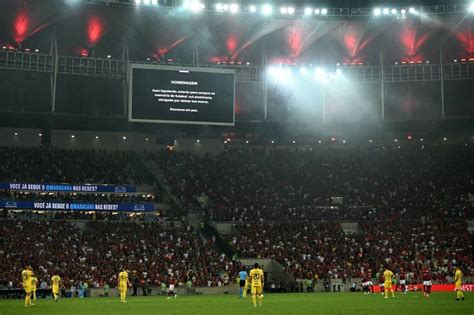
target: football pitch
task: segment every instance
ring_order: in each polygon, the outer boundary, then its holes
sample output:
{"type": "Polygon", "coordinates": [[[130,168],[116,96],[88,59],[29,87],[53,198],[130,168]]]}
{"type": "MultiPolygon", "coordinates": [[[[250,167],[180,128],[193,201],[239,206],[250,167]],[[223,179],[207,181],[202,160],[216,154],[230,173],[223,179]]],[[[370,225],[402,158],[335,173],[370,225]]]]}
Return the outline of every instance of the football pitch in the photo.
{"type": "Polygon", "coordinates": [[[375,314],[379,315],[394,314],[398,315],[407,314],[451,315],[458,314],[474,315],[474,295],[467,292],[465,301],[455,301],[455,292],[452,293],[434,293],[429,299],[425,299],[421,293],[412,293],[405,295],[398,294],[395,298],[383,299],[380,294],[366,296],[360,293],[344,293],[288,294],[265,294],[263,307],[253,308],[250,296],[243,300],[231,295],[207,296],[182,296],[168,300],[162,297],[129,297],[127,303],[121,303],[118,298],[63,299],[56,303],[49,299],[37,301],[36,305],[30,308],[24,308],[22,300],[0,300],[0,315],[34,314],[47,315],[59,314],[63,315],[74,314],[115,314],[131,314],[136,315],[159,314],[308,314],[375,314]]]}

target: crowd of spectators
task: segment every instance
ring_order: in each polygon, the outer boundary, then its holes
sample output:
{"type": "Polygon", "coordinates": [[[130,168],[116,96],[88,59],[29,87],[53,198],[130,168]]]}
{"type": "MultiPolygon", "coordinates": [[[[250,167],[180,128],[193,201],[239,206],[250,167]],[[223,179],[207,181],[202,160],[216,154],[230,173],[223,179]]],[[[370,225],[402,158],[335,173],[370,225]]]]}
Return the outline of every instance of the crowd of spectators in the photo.
{"type": "Polygon", "coordinates": [[[208,211],[209,219],[217,221],[238,221],[357,220],[376,220],[401,217],[406,218],[418,218],[429,211],[433,215],[453,215],[459,217],[473,216],[469,195],[472,191],[473,174],[469,170],[474,169],[474,150],[463,145],[425,146],[414,145],[402,147],[369,147],[344,149],[329,147],[301,150],[253,149],[239,148],[229,149],[218,155],[202,155],[165,151],[150,158],[163,168],[166,182],[187,207],[203,207],[208,211]],[[344,205],[335,206],[334,197],[340,197],[344,205]],[[201,200],[209,200],[205,205],[201,200]]]}
{"type": "Polygon", "coordinates": [[[346,234],[338,222],[284,222],[241,224],[237,226],[240,234],[227,237],[229,244],[242,257],[272,258],[279,262],[286,270],[298,279],[312,279],[315,273],[320,277],[338,278],[342,279],[359,277],[370,271],[374,275],[382,268],[386,266],[398,273],[402,268],[409,273],[411,281],[418,281],[423,265],[430,266],[435,281],[445,282],[454,269],[454,265],[460,264],[466,275],[474,274],[473,238],[467,230],[467,221],[455,219],[442,220],[427,218],[419,220],[394,220],[362,223],[362,233],[346,234]]]}
{"type": "Polygon", "coordinates": [[[455,263],[461,263],[466,274],[473,274],[472,236],[468,233],[466,219],[472,218],[474,155],[472,148],[464,145],[412,145],[403,146],[345,148],[324,146],[302,149],[274,149],[231,148],[218,155],[197,155],[192,153],[164,152],[149,158],[162,167],[167,183],[186,206],[202,208],[210,220],[235,222],[240,233],[226,238],[239,256],[277,259],[295,278],[304,278],[316,272],[325,277],[356,277],[369,270],[375,274],[381,266],[388,265],[395,269],[405,268],[416,281],[423,264],[431,266],[437,281],[445,281],[455,263]],[[360,234],[348,235],[343,232],[339,221],[360,221],[360,234]]]}
{"type": "Polygon", "coordinates": [[[40,147],[28,148],[11,147],[7,148],[0,148],[0,182],[21,182],[98,184],[136,185],[149,184],[151,181],[147,174],[135,160],[132,152],[97,150],[68,150],[51,147],[40,147]]]}
{"type": "Polygon", "coordinates": [[[359,257],[361,238],[354,235],[346,236],[338,222],[312,223],[292,222],[276,223],[252,223],[238,225],[239,235],[231,236],[227,238],[231,246],[242,257],[272,258],[279,262],[289,272],[297,278],[302,279],[307,277],[312,278],[311,274],[316,272],[321,275],[330,275],[342,277],[344,273],[357,273],[358,262],[364,259],[359,257]]]}
{"type": "MultiPolygon", "coordinates": [[[[430,266],[437,282],[447,281],[454,264],[461,264],[465,275],[473,274],[473,237],[468,232],[466,219],[472,218],[474,153],[471,147],[452,145],[401,146],[352,148],[326,147],[299,149],[269,149],[233,148],[216,155],[202,155],[172,151],[146,154],[147,163],[162,171],[164,183],[187,209],[201,208],[209,220],[234,222],[239,233],[225,238],[239,257],[273,258],[298,279],[359,277],[370,270],[374,274],[387,265],[396,272],[404,268],[415,282],[423,265],[430,266]],[[349,234],[344,232],[340,221],[358,221],[359,233],[349,234]]],[[[164,228],[157,223],[134,222],[91,222],[87,225],[94,233],[85,232],[70,223],[57,219],[71,219],[58,213],[55,220],[32,221],[9,217],[1,222],[0,255],[5,258],[0,263],[0,280],[18,282],[22,264],[31,262],[42,277],[46,277],[54,269],[59,269],[67,283],[87,282],[92,286],[115,285],[118,270],[124,265],[137,272],[143,280],[157,286],[172,272],[183,284],[189,280],[195,285],[222,285],[231,281],[239,270],[239,264],[218,253],[213,242],[203,243],[198,234],[189,227],[164,228]]],[[[135,183],[146,179],[132,165],[129,153],[112,154],[104,152],[80,153],[78,158],[72,152],[53,149],[14,149],[0,158],[0,162],[7,161],[7,166],[0,164],[0,181],[53,181],[95,182],[101,178],[107,178],[106,183],[135,183]],[[100,164],[103,159],[112,159],[110,168],[100,164]],[[39,164],[38,168],[27,174],[33,163],[30,158],[39,164]],[[7,154],[20,156],[18,161],[10,161],[7,154]],[[46,161],[50,158],[56,162],[48,169],[46,161]],[[30,157],[22,159],[22,150],[30,157]],[[38,158],[28,150],[37,150],[38,158]]],[[[93,200],[121,200],[119,196],[97,195],[93,200]]],[[[80,195],[68,195],[63,198],[84,198],[80,195]]],[[[10,192],[0,192],[1,199],[10,192]]]]}
{"type": "Polygon", "coordinates": [[[9,219],[43,220],[72,221],[109,221],[132,222],[146,223],[147,222],[163,222],[167,219],[163,212],[138,212],[132,213],[122,212],[100,211],[53,211],[31,210],[13,210],[3,209],[1,214],[2,218],[9,219]]]}
{"type": "Polygon", "coordinates": [[[218,253],[212,243],[205,243],[190,226],[171,226],[165,227],[156,223],[112,222],[91,221],[87,225],[87,229],[82,229],[68,221],[14,219],[0,219],[0,257],[0,281],[3,285],[11,283],[13,287],[21,287],[21,271],[26,264],[31,264],[40,281],[47,279],[56,271],[60,274],[66,287],[75,286],[86,282],[92,287],[116,286],[118,274],[123,267],[135,272],[143,280],[158,287],[170,274],[184,284],[190,279],[195,286],[213,286],[224,285],[233,280],[240,268],[239,264],[228,259],[225,255],[218,253]]]}

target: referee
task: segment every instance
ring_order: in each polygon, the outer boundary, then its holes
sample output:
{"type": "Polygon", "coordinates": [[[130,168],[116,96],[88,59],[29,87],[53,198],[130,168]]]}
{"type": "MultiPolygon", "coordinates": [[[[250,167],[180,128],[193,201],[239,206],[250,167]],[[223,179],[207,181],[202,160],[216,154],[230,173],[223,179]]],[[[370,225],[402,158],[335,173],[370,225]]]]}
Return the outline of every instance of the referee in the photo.
{"type": "Polygon", "coordinates": [[[240,298],[245,297],[246,297],[247,291],[247,276],[248,278],[247,271],[245,270],[243,270],[239,272],[239,276],[240,294],[240,298]]]}

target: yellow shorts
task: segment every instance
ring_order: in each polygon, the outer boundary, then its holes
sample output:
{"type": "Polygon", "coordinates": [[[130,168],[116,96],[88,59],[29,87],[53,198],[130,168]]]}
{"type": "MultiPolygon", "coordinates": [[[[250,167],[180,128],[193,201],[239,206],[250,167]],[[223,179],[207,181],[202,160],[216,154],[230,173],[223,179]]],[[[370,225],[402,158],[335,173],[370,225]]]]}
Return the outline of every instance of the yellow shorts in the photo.
{"type": "Polygon", "coordinates": [[[259,295],[263,293],[263,289],[262,286],[252,286],[251,289],[251,293],[253,294],[257,294],[259,295]]]}
{"type": "Polygon", "coordinates": [[[59,294],[59,287],[57,287],[53,286],[52,289],[52,293],[55,294],[59,294]]]}
{"type": "Polygon", "coordinates": [[[462,283],[460,282],[455,282],[455,290],[461,290],[462,288],[462,283]]]}
{"type": "Polygon", "coordinates": [[[385,282],[384,284],[384,288],[387,289],[392,289],[392,282],[385,282]]]}
{"type": "Polygon", "coordinates": [[[26,294],[27,294],[31,293],[32,289],[30,286],[24,286],[24,290],[26,294]]]}
{"type": "Polygon", "coordinates": [[[118,290],[119,288],[120,292],[124,293],[125,292],[126,294],[127,290],[127,283],[120,283],[119,286],[118,290]]]}

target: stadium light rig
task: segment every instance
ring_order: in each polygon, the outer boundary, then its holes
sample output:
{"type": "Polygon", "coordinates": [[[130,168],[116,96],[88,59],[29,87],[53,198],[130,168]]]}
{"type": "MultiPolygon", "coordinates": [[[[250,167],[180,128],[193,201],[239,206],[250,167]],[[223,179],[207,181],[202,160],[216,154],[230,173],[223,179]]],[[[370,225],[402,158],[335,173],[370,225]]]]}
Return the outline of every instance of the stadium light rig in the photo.
{"type": "Polygon", "coordinates": [[[407,14],[417,15],[418,11],[413,7],[408,8],[393,8],[385,7],[383,8],[377,7],[372,10],[372,15],[376,17],[385,16],[394,16],[398,18],[398,17],[405,18],[407,14]]]}
{"type": "MultiPolygon", "coordinates": [[[[225,2],[227,1],[217,3],[200,0],[186,0],[168,1],[173,3],[169,5],[167,0],[163,0],[163,6],[170,7],[176,7],[184,9],[185,11],[198,12],[205,11],[232,14],[241,13],[260,13],[265,16],[275,15],[278,16],[285,16],[294,15],[308,18],[314,16],[324,17],[325,16],[339,17],[344,16],[366,16],[371,14],[375,17],[393,17],[403,19],[410,15],[419,16],[422,14],[443,14],[450,10],[448,5],[435,6],[434,11],[429,7],[419,6],[421,7],[390,7],[377,7],[373,8],[367,7],[355,8],[349,9],[350,13],[343,13],[341,16],[341,12],[347,11],[347,8],[338,8],[334,7],[330,8],[324,7],[315,8],[310,6],[297,6],[290,3],[278,8],[273,7],[271,2],[257,3],[252,4],[232,2],[225,2]]],[[[160,0],[105,0],[99,2],[104,2],[108,4],[109,2],[116,3],[128,2],[133,5],[147,7],[160,7],[160,0]]],[[[474,2],[469,2],[464,5],[464,10],[470,13],[474,13],[474,2]]],[[[79,0],[65,0],[68,1],[81,1],[79,0]]]]}
{"type": "Polygon", "coordinates": [[[290,6],[291,7],[286,7],[284,6],[280,8],[280,13],[284,15],[288,14],[289,15],[293,15],[295,12],[295,8],[290,6]]]}
{"type": "Polygon", "coordinates": [[[134,1],[137,6],[142,5],[142,4],[146,6],[150,6],[151,5],[156,7],[157,5],[158,7],[158,0],[134,0],[134,1]]]}
{"type": "Polygon", "coordinates": [[[205,4],[197,0],[185,0],[183,4],[183,8],[186,10],[189,10],[193,12],[199,12],[205,9],[206,8],[205,4]]]}

